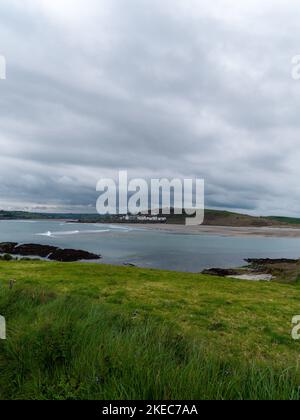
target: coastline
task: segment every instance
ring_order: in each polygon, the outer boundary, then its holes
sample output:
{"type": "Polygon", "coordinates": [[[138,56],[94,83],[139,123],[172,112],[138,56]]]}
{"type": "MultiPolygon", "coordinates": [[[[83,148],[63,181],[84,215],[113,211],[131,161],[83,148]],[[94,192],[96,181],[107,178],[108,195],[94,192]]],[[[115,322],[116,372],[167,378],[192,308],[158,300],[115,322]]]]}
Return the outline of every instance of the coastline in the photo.
{"type": "Polygon", "coordinates": [[[193,235],[205,235],[231,237],[247,237],[251,236],[262,237],[287,238],[300,238],[300,228],[296,227],[238,227],[216,226],[201,225],[199,226],[192,226],[165,224],[127,224],[125,225],[132,228],[137,227],[147,230],[154,230],[167,233],[193,235]]]}
{"type": "Polygon", "coordinates": [[[242,227],[238,226],[226,226],[208,225],[188,226],[176,224],[156,223],[129,223],[97,222],[85,222],[83,223],[73,219],[0,219],[0,222],[58,222],[68,224],[82,224],[122,226],[134,229],[140,229],[152,231],[158,231],[171,234],[215,236],[232,237],[251,237],[288,238],[295,239],[300,238],[300,225],[288,226],[277,226],[279,227],[267,226],[260,227],[246,226],[242,227]]]}

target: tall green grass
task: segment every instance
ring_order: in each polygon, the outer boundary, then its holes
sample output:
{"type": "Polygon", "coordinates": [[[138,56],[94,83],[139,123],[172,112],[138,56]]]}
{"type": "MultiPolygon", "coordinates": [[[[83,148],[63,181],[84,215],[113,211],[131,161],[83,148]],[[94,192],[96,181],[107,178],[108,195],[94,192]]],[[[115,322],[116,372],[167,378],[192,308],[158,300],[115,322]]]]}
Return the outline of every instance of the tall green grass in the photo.
{"type": "Polygon", "coordinates": [[[297,372],[293,369],[282,371],[264,364],[255,364],[234,360],[225,360],[218,354],[208,354],[199,341],[195,341],[181,332],[170,322],[165,323],[154,317],[140,316],[138,312],[125,311],[108,305],[91,303],[88,298],[69,296],[57,296],[53,293],[29,288],[12,290],[0,289],[0,313],[5,315],[8,321],[8,340],[0,342],[0,399],[9,399],[176,399],[299,399],[297,372]]]}

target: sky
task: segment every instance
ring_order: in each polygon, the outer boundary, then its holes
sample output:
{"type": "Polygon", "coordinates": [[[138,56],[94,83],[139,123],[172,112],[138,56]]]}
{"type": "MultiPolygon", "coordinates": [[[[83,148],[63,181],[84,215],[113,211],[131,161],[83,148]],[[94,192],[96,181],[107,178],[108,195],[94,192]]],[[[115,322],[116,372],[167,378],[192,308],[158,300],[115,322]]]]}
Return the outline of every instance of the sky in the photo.
{"type": "Polygon", "coordinates": [[[119,170],[128,170],[130,177],[204,178],[206,185],[206,207],[234,210],[252,214],[300,215],[300,80],[292,79],[292,58],[300,53],[299,0],[244,0],[240,2],[233,0],[50,0],[0,0],[0,54],[5,57],[7,79],[0,81],[0,208],[40,211],[94,211],[97,197],[96,184],[99,178],[116,176],[119,170]]]}

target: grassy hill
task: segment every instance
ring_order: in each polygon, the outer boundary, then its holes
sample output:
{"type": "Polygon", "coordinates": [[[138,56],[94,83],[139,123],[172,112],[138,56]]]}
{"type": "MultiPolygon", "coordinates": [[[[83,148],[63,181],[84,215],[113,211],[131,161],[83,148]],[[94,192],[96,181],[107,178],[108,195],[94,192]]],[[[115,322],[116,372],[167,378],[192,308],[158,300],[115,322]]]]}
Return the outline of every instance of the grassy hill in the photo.
{"type": "Polygon", "coordinates": [[[291,318],[300,312],[300,286],[297,280],[294,284],[255,283],[191,274],[91,264],[68,264],[24,261],[20,262],[0,262],[0,314],[7,318],[7,341],[0,341],[0,399],[240,399],[299,399],[300,372],[298,367],[300,343],[291,340],[291,318]],[[12,289],[7,286],[12,279],[17,281],[12,289]]]}
{"type": "MultiPolygon", "coordinates": [[[[278,217],[274,216],[270,217],[259,217],[225,211],[207,209],[205,212],[205,216],[204,225],[219,226],[254,227],[279,226],[300,225],[300,219],[296,218],[282,217],[278,217]]],[[[35,213],[16,211],[0,211],[0,220],[59,220],[76,220],[83,223],[119,223],[119,216],[101,216],[97,214],[49,213],[35,213]]],[[[177,215],[173,214],[167,216],[167,223],[172,224],[184,224],[186,215],[177,215]]],[[[123,223],[127,223],[124,220],[123,223]]]]}
{"type": "Polygon", "coordinates": [[[279,222],[285,224],[292,224],[299,225],[300,223],[300,219],[298,218],[285,217],[275,216],[271,216],[266,219],[274,221],[277,222],[279,222]]]}
{"type": "Polygon", "coordinates": [[[206,210],[204,223],[205,225],[222,226],[228,226],[243,227],[247,226],[252,227],[256,227],[279,226],[289,224],[294,224],[297,219],[288,219],[282,220],[274,218],[264,217],[258,217],[241,214],[232,212],[224,211],[210,210],[206,210]]]}

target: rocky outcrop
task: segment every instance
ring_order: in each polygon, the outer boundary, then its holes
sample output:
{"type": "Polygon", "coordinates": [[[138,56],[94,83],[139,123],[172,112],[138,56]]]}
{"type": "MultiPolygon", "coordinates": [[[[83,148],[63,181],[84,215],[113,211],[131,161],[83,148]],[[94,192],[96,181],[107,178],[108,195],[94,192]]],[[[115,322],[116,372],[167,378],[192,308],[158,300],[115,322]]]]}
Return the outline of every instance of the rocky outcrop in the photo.
{"type": "Polygon", "coordinates": [[[217,276],[221,277],[225,277],[229,276],[238,275],[240,272],[236,270],[230,269],[212,268],[213,269],[208,269],[203,271],[202,274],[217,276]]]}
{"type": "Polygon", "coordinates": [[[69,262],[74,262],[84,260],[99,260],[101,256],[86,251],[70,249],[61,249],[54,246],[34,244],[27,244],[7,243],[0,243],[0,254],[7,254],[18,255],[26,257],[36,257],[47,258],[52,261],[69,262]]]}
{"type": "Polygon", "coordinates": [[[38,256],[44,258],[48,257],[51,253],[55,252],[58,248],[53,246],[42,245],[34,244],[23,244],[15,247],[13,251],[11,253],[15,255],[30,256],[38,256]]]}
{"type": "Polygon", "coordinates": [[[99,260],[101,257],[98,255],[85,251],[69,249],[57,249],[47,257],[51,260],[63,262],[73,262],[83,260],[99,260]]]}
{"type": "Polygon", "coordinates": [[[245,261],[250,264],[256,266],[261,266],[279,264],[296,264],[300,262],[300,260],[294,259],[267,259],[256,259],[250,258],[252,259],[246,259],[245,261]]]}
{"type": "Polygon", "coordinates": [[[13,253],[13,252],[15,248],[18,244],[16,243],[9,242],[7,243],[1,243],[0,246],[0,253],[3,254],[9,254],[13,253]]]}

